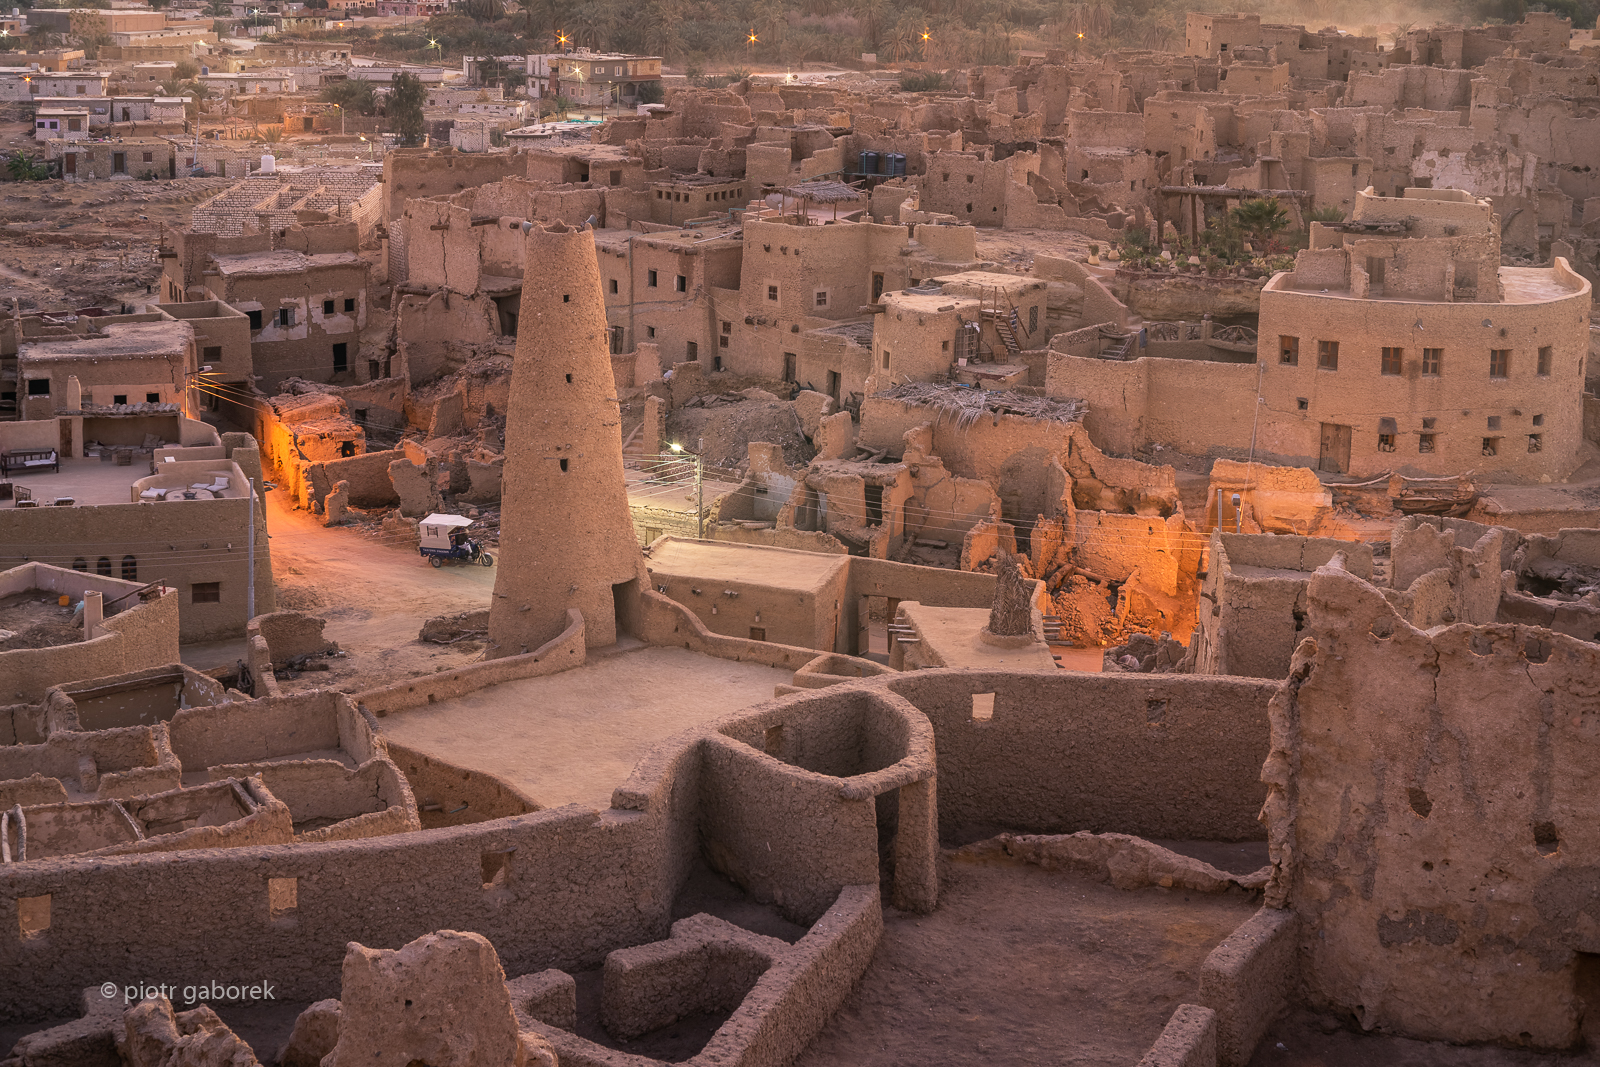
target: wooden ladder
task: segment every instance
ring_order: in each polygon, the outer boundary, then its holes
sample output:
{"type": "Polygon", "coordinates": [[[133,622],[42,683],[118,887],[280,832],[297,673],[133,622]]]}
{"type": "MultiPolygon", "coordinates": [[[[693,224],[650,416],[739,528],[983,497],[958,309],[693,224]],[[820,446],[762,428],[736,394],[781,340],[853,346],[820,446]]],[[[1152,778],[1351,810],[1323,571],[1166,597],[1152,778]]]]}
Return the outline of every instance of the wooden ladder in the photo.
{"type": "Polygon", "coordinates": [[[1020,328],[1020,318],[1017,310],[1000,287],[995,286],[991,295],[985,295],[981,307],[983,316],[991,321],[1007,352],[1008,356],[1014,359],[1020,356],[1021,350],[1017,335],[1020,328]]]}

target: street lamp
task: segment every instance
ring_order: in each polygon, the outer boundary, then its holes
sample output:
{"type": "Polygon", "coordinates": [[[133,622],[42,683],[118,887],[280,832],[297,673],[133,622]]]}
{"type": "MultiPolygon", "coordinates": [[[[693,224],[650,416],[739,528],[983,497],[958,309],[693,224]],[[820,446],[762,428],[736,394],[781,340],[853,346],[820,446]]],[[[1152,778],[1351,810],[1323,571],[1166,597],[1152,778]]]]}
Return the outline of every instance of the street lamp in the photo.
{"type": "Polygon", "coordinates": [[[687,449],[678,443],[673,443],[669,445],[671,452],[693,456],[695,464],[696,519],[697,531],[697,539],[704,539],[703,482],[703,457],[701,453],[687,449]]]}

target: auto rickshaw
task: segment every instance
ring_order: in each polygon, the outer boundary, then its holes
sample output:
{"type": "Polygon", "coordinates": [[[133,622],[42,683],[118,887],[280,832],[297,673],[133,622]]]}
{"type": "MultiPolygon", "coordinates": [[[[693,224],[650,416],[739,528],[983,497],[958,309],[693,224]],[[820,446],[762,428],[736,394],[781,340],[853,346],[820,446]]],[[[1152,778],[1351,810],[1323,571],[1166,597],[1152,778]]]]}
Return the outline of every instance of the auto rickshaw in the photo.
{"type": "Polygon", "coordinates": [[[420,521],[419,528],[419,552],[436,568],[442,567],[446,560],[457,560],[489,567],[493,565],[492,557],[478,541],[468,536],[467,531],[474,521],[461,516],[442,514],[432,514],[420,521]]]}

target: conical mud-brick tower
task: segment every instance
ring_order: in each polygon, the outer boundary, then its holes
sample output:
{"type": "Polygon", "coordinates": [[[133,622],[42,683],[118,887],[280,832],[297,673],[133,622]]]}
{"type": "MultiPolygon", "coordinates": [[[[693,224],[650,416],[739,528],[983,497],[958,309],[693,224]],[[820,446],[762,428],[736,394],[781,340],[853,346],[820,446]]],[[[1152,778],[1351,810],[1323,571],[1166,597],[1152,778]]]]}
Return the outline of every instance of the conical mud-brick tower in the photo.
{"type": "MultiPolygon", "coordinates": [[[[526,230],[525,274],[506,426],[499,557],[489,627],[493,658],[530,652],[562,633],[573,606],[583,614],[589,648],[614,643],[620,630],[618,614],[631,609],[647,579],[626,496],[617,393],[611,368],[604,303],[593,235],[558,223],[545,228],[535,224],[526,230]]],[[[521,221],[505,220],[500,224],[523,229],[521,221]]]]}

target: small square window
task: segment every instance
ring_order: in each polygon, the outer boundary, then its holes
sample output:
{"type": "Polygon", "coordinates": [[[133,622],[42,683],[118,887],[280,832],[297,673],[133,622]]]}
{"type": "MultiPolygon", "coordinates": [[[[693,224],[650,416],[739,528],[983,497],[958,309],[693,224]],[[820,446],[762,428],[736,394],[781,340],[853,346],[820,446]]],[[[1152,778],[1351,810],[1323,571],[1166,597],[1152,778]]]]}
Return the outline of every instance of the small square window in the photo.
{"type": "Polygon", "coordinates": [[[1538,348],[1537,367],[1536,373],[1540,376],[1550,376],[1553,359],[1553,349],[1550,345],[1538,348]]]}
{"type": "Polygon", "coordinates": [[[619,283],[617,279],[609,279],[609,292],[614,295],[619,293],[619,283]]]}
{"type": "Polygon", "coordinates": [[[1318,341],[1318,369],[1338,370],[1339,342],[1335,341],[1318,341]]]}
{"type": "Polygon", "coordinates": [[[1488,457],[1498,456],[1499,439],[1492,437],[1484,437],[1482,441],[1481,451],[1483,456],[1488,457]]]}
{"type": "Polygon", "coordinates": [[[884,349],[882,355],[882,369],[886,371],[889,369],[890,363],[890,350],[884,349]]]}
{"type": "Polygon", "coordinates": [[[1495,349],[1490,351],[1490,362],[1489,377],[1494,378],[1509,378],[1509,364],[1511,349],[1495,349]]]}
{"type": "Polygon", "coordinates": [[[1396,347],[1383,347],[1381,358],[1381,374],[1387,376],[1397,376],[1402,373],[1403,361],[1403,349],[1396,347]]]}
{"type": "Polygon", "coordinates": [[[113,397],[113,405],[125,405],[128,403],[127,394],[115,394],[113,397]]]}
{"type": "Polygon", "coordinates": [[[652,269],[647,271],[647,287],[658,287],[658,272],[652,269]]]}
{"type": "Polygon", "coordinates": [[[1442,348],[1423,348],[1421,371],[1423,376],[1439,376],[1441,372],[1442,360],[1442,348]]]}
{"type": "Polygon", "coordinates": [[[767,299],[770,301],[777,301],[779,298],[779,289],[777,285],[767,285],[767,299]]]}
{"type": "Polygon", "coordinates": [[[1542,414],[1537,414],[1532,417],[1532,425],[1536,427],[1542,427],[1544,424],[1545,416],[1542,414]]]}
{"type": "Polygon", "coordinates": [[[335,313],[335,301],[330,299],[323,301],[323,313],[326,315],[330,315],[335,313]]]}
{"type": "Polygon", "coordinates": [[[687,361],[697,361],[698,357],[698,347],[697,342],[690,341],[686,343],[686,357],[687,361]]]}
{"type": "Polygon", "coordinates": [[[43,937],[51,925],[51,894],[44,894],[38,896],[17,898],[19,926],[19,933],[24,941],[43,937]]]}
{"type": "Polygon", "coordinates": [[[749,628],[749,634],[750,640],[757,641],[766,641],[766,631],[764,627],[755,627],[753,626],[749,628]]]}
{"type": "Polygon", "coordinates": [[[1297,399],[1297,410],[1303,412],[1308,411],[1309,407],[1309,402],[1307,398],[1301,397],[1297,399]]]}
{"type": "Polygon", "coordinates": [[[259,330],[263,328],[263,310],[250,310],[246,312],[249,321],[251,330],[259,330]]]}
{"type": "Polygon", "coordinates": [[[511,863],[514,851],[495,851],[481,853],[480,867],[483,888],[487,890],[505,887],[511,876],[511,863]]]}
{"type": "Polygon", "coordinates": [[[288,919],[297,909],[298,905],[297,897],[298,879],[294,877],[274,878],[267,878],[269,918],[273,920],[288,919]]]}
{"type": "Polygon", "coordinates": [[[1424,430],[1433,430],[1436,426],[1436,417],[1422,417],[1422,426],[1424,430]]]}
{"type": "Polygon", "coordinates": [[[144,152],[142,155],[142,161],[146,163],[153,163],[153,152],[144,152]]]}
{"type": "Polygon", "coordinates": [[[1492,430],[1497,430],[1501,429],[1501,416],[1487,416],[1487,429],[1492,430]]]}
{"type": "Polygon", "coordinates": [[[277,318],[277,322],[279,326],[289,327],[294,325],[294,313],[292,308],[285,307],[278,309],[277,318]]]}
{"type": "Polygon", "coordinates": [[[191,588],[191,603],[197,604],[202,603],[220,603],[220,582],[208,582],[204,583],[192,583],[191,588]]]}
{"type": "Polygon", "coordinates": [[[730,347],[729,338],[725,336],[719,336],[719,347],[725,349],[730,347]]]}
{"type": "Polygon", "coordinates": [[[1418,451],[1422,454],[1430,454],[1435,452],[1436,448],[1436,434],[1432,433],[1423,433],[1419,435],[1419,446],[1418,451]]]}
{"type": "Polygon", "coordinates": [[[156,392],[146,393],[145,399],[147,403],[160,403],[160,393],[156,392]]]}
{"type": "Polygon", "coordinates": [[[1527,448],[1528,452],[1533,453],[1542,451],[1542,434],[1528,434],[1528,443],[1527,448]]]}
{"type": "Polygon", "coordinates": [[[816,307],[822,308],[828,306],[829,295],[826,290],[818,290],[815,294],[814,298],[816,307]]]}
{"type": "Polygon", "coordinates": [[[343,310],[347,313],[354,312],[356,309],[356,302],[354,298],[345,298],[343,302],[343,310]]]}
{"type": "Polygon", "coordinates": [[[646,326],[647,339],[654,339],[656,336],[656,328],[653,326],[646,326]]]}
{"type": "Polygon", "coordinates": [[[685,276],[679,275],[675,277],[675,290],[681,293],[687,291],[687,280],[685,276]]]}
{"type": "Polygon", "coordinates": [[[731,334],[732,325],[731,321],[721,321],[721,333],[725,335],[731,334]]]}
{"type": "Polygon", "coordinates": [[[1396,449],[1396,434],[1378,434],[1378,451],[1383,452],[1394,452],[1396,449]]]}

